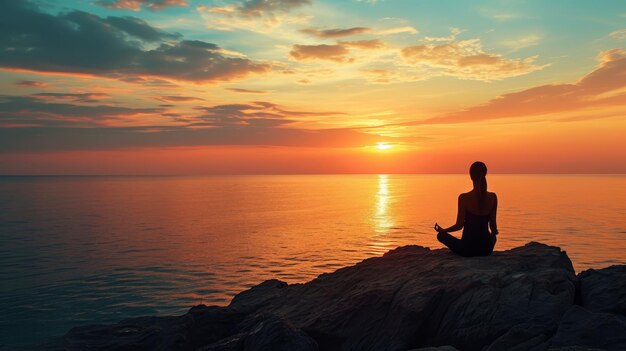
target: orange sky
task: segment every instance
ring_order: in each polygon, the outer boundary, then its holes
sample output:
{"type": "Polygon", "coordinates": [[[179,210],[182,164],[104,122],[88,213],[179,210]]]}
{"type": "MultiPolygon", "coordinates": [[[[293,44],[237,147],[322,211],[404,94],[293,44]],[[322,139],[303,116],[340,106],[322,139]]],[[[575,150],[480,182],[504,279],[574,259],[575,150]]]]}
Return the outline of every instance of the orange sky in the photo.
{"type": "Polygon", "coordinates": [[[0,174],[120,174],[435,173],[464,172],[473,160],[483,160],[495,173],[626,173],[626,3],[610,1],[601,9],[579,1],[515,2],[504,8],[499,2],[402,1],[372,2],[307,0],[263,2],[236,0],[225,2],[174,1],[157,6],[151,1],[67,2],[64,7],[33,1],[8,1],[0,18],[10,29],[0,40],[4,49],[0,55],[0,174]],[[556,20],[550,14],[556,10],[563,14],[556,20]],[[383,151],[376,146],[379,142],[387,146],[383,151]]]}

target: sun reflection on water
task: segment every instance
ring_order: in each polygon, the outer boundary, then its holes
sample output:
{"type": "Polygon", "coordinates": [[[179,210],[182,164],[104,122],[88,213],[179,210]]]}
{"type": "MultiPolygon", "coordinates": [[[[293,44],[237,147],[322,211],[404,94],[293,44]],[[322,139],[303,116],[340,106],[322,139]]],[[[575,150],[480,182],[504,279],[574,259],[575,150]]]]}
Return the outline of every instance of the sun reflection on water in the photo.
{"type": "Polygon", "coordinates": [[[392,198],[392,194],[390,194],[389,185],[390,180],[388,175],[378,175],[377,184],[377,191],[375,196],[374,217],[373,215],[374,234],[371,238],[369,245],[373,252],[377,254],[383,253],[391,249],[392,243],[387,235],[393,226],[394,222],[389,210],[390,202],[392,198]]]}

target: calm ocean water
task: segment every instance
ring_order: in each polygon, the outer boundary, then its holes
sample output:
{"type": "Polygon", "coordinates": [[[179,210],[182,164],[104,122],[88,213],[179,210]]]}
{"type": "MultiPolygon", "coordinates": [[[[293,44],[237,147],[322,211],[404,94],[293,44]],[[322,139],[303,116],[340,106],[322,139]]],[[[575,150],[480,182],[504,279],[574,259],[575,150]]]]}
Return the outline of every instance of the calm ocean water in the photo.
{"type": "MultiPolygon", "coordinates": [[[[457,193],[469,190],[472,184],[466,175],[330,175],[323,176],[135,177],[0,177],[0,349],[27,348],[64,333],[73,326],[92,323],[113,322],[126,317],[183,313],[194,304],[226,304],[235,293],[270,278],[278,278],[291,283],[308,281],[320,274],[385,252],[400,245],[413,244],[439,248],[432,227],[435,221],[445,226],[454,223],[457,193]]],[[[626,262],[626,176],[532,175],[489,175],[489,189],[498,192],[500,233],[496,250],[508,249],[533,240],[560,246],[567,251],[577,271],[626,262]]]]}

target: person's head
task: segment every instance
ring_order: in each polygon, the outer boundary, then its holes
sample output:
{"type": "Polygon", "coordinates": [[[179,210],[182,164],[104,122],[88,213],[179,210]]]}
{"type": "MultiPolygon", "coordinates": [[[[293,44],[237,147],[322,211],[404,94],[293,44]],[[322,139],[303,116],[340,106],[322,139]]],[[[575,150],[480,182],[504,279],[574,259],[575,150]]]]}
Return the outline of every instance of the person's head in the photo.
{"type": "Polygon", "coordinates": [[[481,202],[486,197],[487,189],[487,183],[486,179],[487,169],[486,165],[483,162],[477,161],[471,165],[469,170],[470,176],[474,185],[474,187],[478,192],[481,202]]]}

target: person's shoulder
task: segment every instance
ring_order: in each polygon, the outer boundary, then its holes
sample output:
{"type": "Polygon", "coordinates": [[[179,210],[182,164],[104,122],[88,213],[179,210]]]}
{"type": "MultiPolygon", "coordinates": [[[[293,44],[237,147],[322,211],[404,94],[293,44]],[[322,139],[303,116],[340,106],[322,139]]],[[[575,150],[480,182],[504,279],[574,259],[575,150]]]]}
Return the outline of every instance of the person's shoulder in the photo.
{"type": "Polygon", "coordinates": [[[469,195],[470,197],[470,192],[466,192],[468,193],[463,193],[459,194],[458,198],[460,202],[461,201],[464,200],[468,198],[469,195]]]}
{"type": "Polygon", "coordinates": [[[495,200],[497,200],[497,194],[494,192],[487,192],[489,197],[490,197],[495,200]]]}

